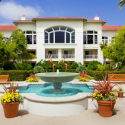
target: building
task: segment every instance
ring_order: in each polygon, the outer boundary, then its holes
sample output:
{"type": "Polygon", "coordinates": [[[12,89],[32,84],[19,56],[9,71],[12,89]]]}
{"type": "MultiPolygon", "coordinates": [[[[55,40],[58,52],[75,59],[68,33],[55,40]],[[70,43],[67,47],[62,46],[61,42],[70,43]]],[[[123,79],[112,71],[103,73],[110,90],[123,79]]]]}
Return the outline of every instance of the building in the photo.
{"type": "MultiPolygon", "coordinates": [[[[30,60],[27,62],[34,63],[34,65],[42,59],[50,60],[49,59],[51,53],[52,57],[52,60],[55,61],[63,60],[65,58],[66,61],[74,62],[81,62],[82,64],[89,63],[94,60],[101,61],[99,62],[103,63],[103,56],[102,52],[100,48],[100,43],[105,42],[107,41],[109,45],[112,38],[114,38],[114,35],[118,29],[122,29],[122,27],[120,26],[115,26],[103,25],[108,21],[104,20],[100,20],[98,16],[96,15],[94,19],[92,20],[82,17],[41,17],[33,18],[30,20],[26,20],[26,17],[23,15],[20,20],[12,20],[15,25],[5,26],[0,26],[0,32],[4,33],[5,39],[6,42],[8,38],[14,30],[18,29],[22,29],[24,32],[26,36],[27,40],[27,50],[32,53],[34,53],[37,57],[37,59],[30,60]]],[[[109,63],[108,59],[106,63],[109,63]]]]}

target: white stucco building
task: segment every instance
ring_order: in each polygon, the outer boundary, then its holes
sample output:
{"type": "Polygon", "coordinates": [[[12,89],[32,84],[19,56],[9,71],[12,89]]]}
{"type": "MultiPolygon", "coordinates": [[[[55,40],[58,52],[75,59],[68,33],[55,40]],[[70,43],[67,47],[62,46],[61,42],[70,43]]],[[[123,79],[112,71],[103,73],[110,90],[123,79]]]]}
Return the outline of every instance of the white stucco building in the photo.
{"type": "Polygon", "coordinates": [[[96,15],[94,19],[92,20],[82,17],[43,17],[33,18],[30,20],[26,20],[25,16],[21,17],[21,20],[12,20],[15,25],[5,26],[0,25],[0,32],[4,34],[5,38],[5,42],[6,41],[13,31],[17,29],[22,29],[24,32],[26,36],[28,43],[27,50],[30,52],[34,53],[37,57],[37,59],[34,59],[27,62],[34,63],[34,64],[38,62],[42,59],[44,59],[48,60],[49,58],[49,54],[52,54],[52,59],[53,61],[57,61],[61,60],[65,58],[66,61],[74,62],[80,62],[83,64],[88,63],[94,60],[101,61],[99,62],[103,63],[103,55],[99,44],[106,41],[109,43],[116,33],[117,30],[123,28],[120,26],[115,26],[103,25],[108,21],[104,20],[100,20],[98,16],[96,15]]]}

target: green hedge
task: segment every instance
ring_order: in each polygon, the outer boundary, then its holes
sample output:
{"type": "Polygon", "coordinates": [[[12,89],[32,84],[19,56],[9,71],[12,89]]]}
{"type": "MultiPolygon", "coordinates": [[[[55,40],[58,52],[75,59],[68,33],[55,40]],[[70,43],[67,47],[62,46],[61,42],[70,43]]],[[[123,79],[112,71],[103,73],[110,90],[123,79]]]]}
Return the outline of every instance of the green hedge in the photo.
{"type": "MultiPolygon", "coordinates": [[[[76,69],[67,69],[67,72],[76,72],[76,69]]],[[[44,69],[45,73],[46,71],[49,72],[53,72],[53,69],[44,69]]],[[[65,69],[59,69],[59,72],[65,72],[65,69]]],[[[57,72],[57,69],[55,69],[54,72],[57,72]]]]}
{"type": "Polygon", "coordinates": [[[108,74],[125,74],[125,71],[99,71],[87,70],[87,74],[93,77],[97,80],[103,80],[105,78],[103,78],[105,75],[106,73],[107,77],[108,80],[108,74]]]}
{"type": "Polygon", "coordinates": [[[26,80],[26,78],[34,71],[30,70],[29,71],[23,70],[0,70],[0,75],[9,75],[10,81],[22,81],[26,80]]]}

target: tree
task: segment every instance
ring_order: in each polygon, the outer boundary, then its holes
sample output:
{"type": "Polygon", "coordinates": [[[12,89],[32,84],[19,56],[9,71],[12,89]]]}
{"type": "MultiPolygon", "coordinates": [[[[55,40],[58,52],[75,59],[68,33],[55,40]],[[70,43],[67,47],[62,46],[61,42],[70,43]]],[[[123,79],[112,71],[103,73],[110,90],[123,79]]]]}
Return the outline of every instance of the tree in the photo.
{"type": "Polygon", "coordinates": [[[9,62],[7,61],[11,60],[12,54],[12,48],[5,43],[3,39],[4,39],[4,36],[1,32],[0,34],[0,63],[9,62]]]}
{"type": "Polygon", "coordinates": [[[13,54],[12,52],[12,59],[15,64],[16,60],[19,61],[31,59],[37,58],[36,57],[34,54],[30,53],[27,52],[27,41],[23,31],[20,29],[18,29],[14,31],[13,32],[8,40],[9,41],[5,43],[9,46],[11,46],[13,54]]]}
{"type": "Polygon", "coordinates": [[[114,61],[116,63],[120,63],[118,62],[122,63],[123,66],[125,63],[125,25],[124,27],[123,25],[122,30],[118,30],[117,32],[117,36],[116,34],[114,40],[112,40],[110,45],[105,48],[105,47],[102,49],[104,57],[108,58],[110,60],[114,61]]]}
{"type": "MultiPolygon", "coordinates": [[[[100,46],[101,50],[106,48],[108,44],[107,43],[107,42],[103,43],[100,43],[100,46]]],[[[106,59],[104,55],[103,54],[104,60],[103,64],[106,65],[106,59]]]]}
{"type": "Polygon", "coordinates": [[[119,8],[120,11],[121,9],[125,4],[125,0],[121,0],[118,5],[120,5],[119,8]]]}

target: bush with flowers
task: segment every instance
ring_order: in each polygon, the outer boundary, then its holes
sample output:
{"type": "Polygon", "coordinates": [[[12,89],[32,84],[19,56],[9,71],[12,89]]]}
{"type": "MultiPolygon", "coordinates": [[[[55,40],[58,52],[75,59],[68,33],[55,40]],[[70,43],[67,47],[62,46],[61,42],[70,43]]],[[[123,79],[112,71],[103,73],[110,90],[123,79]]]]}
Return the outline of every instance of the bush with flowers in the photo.
{"type": "Polygon", "coordinates": [[[108,101],[115,101],[117,99],[116,95],[116,91],[117,90],[113,89],[115,85],[110,84],[110,80],[111,78],[108,79],[108,81],[106,81],[106,74],[104,80],[105,81],[100,82],[99,80],[98,84],[94,85],[94,89],[92,93],[91,94],[92,101],[94,98],[95,100],[108,101]]]}
{"type": "Polygon", "coordinates": [[[29,78],[28,76],[27,80],[26,78],[27,82],[39,82],[39,79],[34,75],[36,74],[31,74],[29,78]]]}
{"type": "Polygon", "coordinates": [[[18,102],[23,103],[23,97],[17,92],[16,91],[18,86],[14,87],[14,82],[9,84],[11,85],[10,86],[9,91],[6,87],[6,86],[3,85],[4,89],[6,93],[1,97],[1,103],[5,103],[18,102]]]}
{"type": "Polygon", "coordinates": [[[92,79],[94,78],[88,75],[87,74],[87,73],[83,71],[79,73],[80,75],[80,81],[87,81],[92,79]]]}

